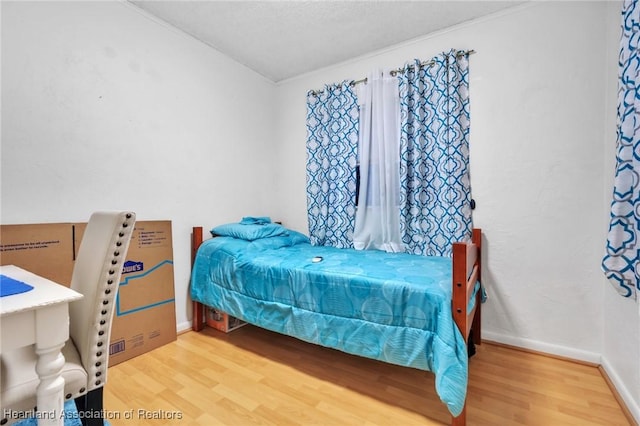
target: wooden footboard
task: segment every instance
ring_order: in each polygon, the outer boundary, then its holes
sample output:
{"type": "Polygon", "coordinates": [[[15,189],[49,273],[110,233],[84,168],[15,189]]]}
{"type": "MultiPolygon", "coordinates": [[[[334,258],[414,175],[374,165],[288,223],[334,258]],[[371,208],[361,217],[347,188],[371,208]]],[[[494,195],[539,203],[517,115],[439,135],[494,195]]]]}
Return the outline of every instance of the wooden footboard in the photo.
{"type": "Polygon", "coordinates": [[[453,270],[452,285],[453,291],[452,306],[453,316],[456,323],[466,342],[468,342],[470,330],[473,330],[473,337],[474,343],[481,344],[480,322],[481,312],[481,291],[477,291],[475,295],[475,302],[474,307],[471,312],[467,312],[468,303],[473,294],[476,283],[481,281],[481,230],[476,228],[472,232],[472,242],[457,242],[453,244],[453,270]]]}
{"type": "MultiPolygon", "coordinates": [[[[452,304],[452,310],[454,319],[467,344],[471,332],[474,344],[481,344],[481,315],[482,293],[480,289],[476,290],[474,307],[471,311],[467,312],[469,301],[473,294],[476,283],[481,281],[481,248],[482,236],[481,229],[473,228],[471,242],[457,242],[453,244],[453,263],[452,286],[453,291],[452,304]]],[[[452,417],[451,426],[466,426],[466,402],[462,412],[458,417],[452,417]]]]}
{"type": "MultiPolygon", "coordinates": [[[[452,309],[454,320],[461,332],[466,343],[468,343],[470,333],[473,333],[473,344],[481,344],[481,290],[476,291],[474,308],[467,313],[468,302],[473,294],[475,284],[481,281],[481,250],[482,236],[481,229],[475,228],[472,232],[472,240],[468,242],[457,242],[453,244],[452,299],[452,309]]],[[[193,311],[192,330],[197,331],[204,329],[204,306],[200,303],[193,300],[193,311]]],[[[193,265],[197,251],[203,240],[203,227],[193,227],[192,236],[192,247],[191,260],[193,265]]],[[[466,405],[459,417],[452,417],[452,426],[464,426],[466,422],[466,405]]]]}

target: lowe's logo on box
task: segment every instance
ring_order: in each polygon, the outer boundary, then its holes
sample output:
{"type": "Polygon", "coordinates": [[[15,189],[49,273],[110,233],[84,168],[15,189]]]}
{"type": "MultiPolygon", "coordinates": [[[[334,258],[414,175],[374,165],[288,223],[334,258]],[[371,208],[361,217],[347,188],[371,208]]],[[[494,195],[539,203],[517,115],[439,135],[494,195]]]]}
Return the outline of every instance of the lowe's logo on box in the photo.
{"type": "Polygon", "coordinates": [[[143,271],[144,270],[144,266],[143,262],[127,261],[123,264],[123,268],[122,273],[124,274],[143,271]]]}

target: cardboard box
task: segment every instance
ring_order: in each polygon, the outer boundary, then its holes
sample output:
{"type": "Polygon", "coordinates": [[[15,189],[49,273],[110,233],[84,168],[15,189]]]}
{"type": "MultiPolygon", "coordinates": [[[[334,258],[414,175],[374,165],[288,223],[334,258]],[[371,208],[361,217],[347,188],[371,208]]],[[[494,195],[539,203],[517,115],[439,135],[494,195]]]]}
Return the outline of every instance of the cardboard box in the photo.
{"type": "MultiPolygon", "coordinates": [[[[175,301],[173,263],[172,232],[170,221],[137,221],[123,268],[123,272],[116,301],[110,341],[110,365],[114,365],[175,340],[177,335],[176,330],[175,301]]],[[[0,225],[0,265],[14,264],[66,286],[70,285],[76,253],[80,246],[86,223],[56,223],[58,224],[0,225]]]]}
{"type": "Polygon", "coordinates": [[[73,236],[74,228],[72,223],[59,223],[57,224],[0,225],[0,265],[15,265],[58,283],[69,287],[73,270],[76,250],[73,236]]]}
{"type": "Polygon", "coordinates": [[[135,226],[128,252],[123,267],[123,272],[117,297],[110,341],[110,365],[116,364],[176,340],[176,324],[172,234],[171,221],[138,221],[135,226]]]}
{"type": "Polygon", "coordinates": [[[205,321],[207,325],[221,331],[226,333],[230,332],[247,324],[246,322],[220,311],[213,308],[207,307],[205,315],[205,321]]]}

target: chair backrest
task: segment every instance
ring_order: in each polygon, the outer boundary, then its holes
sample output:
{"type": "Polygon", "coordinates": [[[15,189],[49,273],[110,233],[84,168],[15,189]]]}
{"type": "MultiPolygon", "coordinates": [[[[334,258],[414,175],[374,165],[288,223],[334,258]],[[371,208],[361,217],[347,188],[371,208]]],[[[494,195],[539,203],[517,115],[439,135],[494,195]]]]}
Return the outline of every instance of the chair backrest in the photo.
{"type": "Polygon", "coordinates": [[[91,216],[84,232],[73,270],[71,288],[83,294],[84,299],[70,304],[70,335],[80,355],[83,366],[89,375],[87,391],[104,386],[108,364],[110,334],[115,302],[124,263],[135,223],[135,212],[96,212],[91,216]]]}

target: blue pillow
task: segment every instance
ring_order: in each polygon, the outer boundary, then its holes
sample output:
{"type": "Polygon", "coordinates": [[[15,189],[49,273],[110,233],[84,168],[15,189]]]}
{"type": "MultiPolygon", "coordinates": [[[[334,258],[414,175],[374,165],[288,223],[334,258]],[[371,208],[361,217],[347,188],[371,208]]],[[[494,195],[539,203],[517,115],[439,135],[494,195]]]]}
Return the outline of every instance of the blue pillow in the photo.
{"type": "Polygon", "coordinates": [[[256,224],[261,225],[271,223],[271,221],[270,217],[243,217],[240,223],[243,224],[256,224]]]}
{"type": "Polygon", "coordinates": [[[250,242],[250,248],[260,250],[267,250],[278,249],[284,247],[289,247],[293,245],[290,237],[288,236],[278,236],[259,239],[250,242]]]}
{"type": "Polygon", "coordinates": [[[284,236],[288,235],[288,230],[281,225],[271,223],[259,225],[257,224],[249,224],[231,223],[229,224],[221,225],[213,228],[210,233],[214,236],[224,236],[242,239],[248,241],[253,241],[258,239],[276,236],[284,236]]]}
{"type": "Polygon", "coordinates": [[[259,239],[251,242],[251,247],[255,249],[261,250],[276,249],[284,247],[288,247],[302,243],[310,243],[309,238],[305,235],[293,230],[288,230],[288,235],[275,236],[273,237],[259,239]]]}
{"type": "Polygon", "coordinates": [[[292,245],[298,244],[301,243],[310,243],[310,240],[308,236],[297,231],[292,230],[288,230],[289,234],[289,238],[290,237],[292,241],[292,245]]]}

